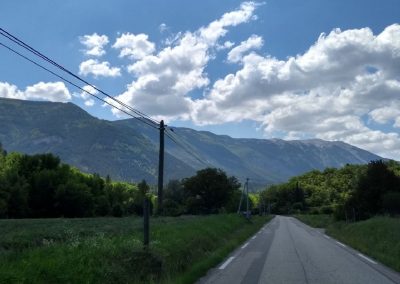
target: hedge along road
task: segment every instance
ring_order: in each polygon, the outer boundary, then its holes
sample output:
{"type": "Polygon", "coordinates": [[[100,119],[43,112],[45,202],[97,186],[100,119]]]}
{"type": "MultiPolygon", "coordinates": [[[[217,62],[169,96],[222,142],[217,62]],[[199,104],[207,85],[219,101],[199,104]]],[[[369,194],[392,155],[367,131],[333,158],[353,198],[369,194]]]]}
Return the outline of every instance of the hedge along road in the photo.
{"type": "Polygon", "coordinates": [[[339,242],[327,236],[320,230],[312,228],[292,217],[277,216],[256,234],[235,251],[217,267],[209,271],[207,275],[197,282],[202,284],[209,283],[244,283],[248,284],[257,283],[338,283],[387,284],[400,283],[400,274],[384,266],[339,242]]]}

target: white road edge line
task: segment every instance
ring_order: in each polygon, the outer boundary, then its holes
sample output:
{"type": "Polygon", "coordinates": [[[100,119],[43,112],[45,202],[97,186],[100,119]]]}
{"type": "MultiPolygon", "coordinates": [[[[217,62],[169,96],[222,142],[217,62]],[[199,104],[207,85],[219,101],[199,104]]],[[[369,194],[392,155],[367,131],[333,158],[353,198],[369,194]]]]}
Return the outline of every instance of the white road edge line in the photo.
{"type": "Polygon", "coordinates": [[[228,260],[223,263],[219,268],[219,270],[222,270],[226,268],[229,264],[235,257],[231,256],[233,257],[228,258],[228,260]]]}
{"type": "Polygon", "coordinates": [[[343,247],[346,247],[346,245],[338,241],[336,241],[336,243],[343,247]]]}
{"type": "Polygon", "coordinates": [[[242,249],[246,248],[249,244],[249,242],[245,243],[241,248],[242,249]]]}
{"type": "Polygon", "coordinates": [[[376,262],[369,258],[360,253],[358,253],[359,256],[364,259],[370,262],[370,263],[377,264],[376,262]]]}
{"type": "Polygon", "coordinates": [[[250,239],[254,240],[256,237],[257,236],[254,236],[250,239]]]}
{"type": "Polygon", "coordinates": [[[331,239],[329,236],[325,235],[324,236],[325,238],[330,239],[331,239]]]}

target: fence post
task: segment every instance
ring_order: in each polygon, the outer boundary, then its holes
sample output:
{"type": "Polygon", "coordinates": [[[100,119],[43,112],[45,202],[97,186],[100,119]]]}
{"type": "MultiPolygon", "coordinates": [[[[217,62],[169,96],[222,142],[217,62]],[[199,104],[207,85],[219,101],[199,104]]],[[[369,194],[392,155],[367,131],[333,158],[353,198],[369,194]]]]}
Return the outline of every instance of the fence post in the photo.
{"type": "Polygon", "coordinates": [[[144,237],[143,244],[145,249],[147,249],[149,244],[149,215],[150,211],[149,200],[147,196],[144,197],[143,206],[143,215],[144,233],[144,237]]]}

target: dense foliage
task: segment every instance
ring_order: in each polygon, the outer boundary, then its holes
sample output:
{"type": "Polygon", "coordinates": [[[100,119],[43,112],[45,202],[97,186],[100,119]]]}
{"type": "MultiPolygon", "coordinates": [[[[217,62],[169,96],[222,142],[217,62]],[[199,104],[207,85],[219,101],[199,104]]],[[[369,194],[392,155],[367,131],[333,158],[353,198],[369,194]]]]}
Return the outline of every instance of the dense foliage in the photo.
{"type": "Polygon", "coordinates": [[[131,184],[111,181],[108,176],[105,180],[96,174],[90,175],[81,173],[76,169],[61,163],[59,158],[49,154],[42,154],[30,156],[17,153],[8,154],[0,147],[0,217],[6,218],[68,217],[101,216],[111,215],[120,216],[125,214],[140,213],[142,206],[143,194],[136,186],[131,184]]]}
{"type": "Polygon", "coordinates": [[[240,184],[235,177],[228,177],[225,172],[219,169],[211,168],[207,168],[197,172],[194,176],[179,181],[175,180],[170,181],[167,186],[165,191],[164,208],[164,213],[168,215],[193,214],[206,214],[224,212],[236,212],[240,196],[240,184]]]}
{"type": "MultiPolygon", "coordinates": [[[[25,155],[15,152],[8,154],[0,147],[0,218],[35,218],[68,217],[113,216],[119,217],[130,214],[142,215],[144,196],[149,196],[151,200],[151,210],[156,202],[156,196],[150,193],[150,188],[144,180],[137,185],[120,182],[112,182],[109,177],[104,179],[97,174],[85,174],[70,166],[61,163],[59,158],[51,154],[25,155]]],[[[224,212],[235,212],[240,196],[240,185],[236,178],[227,176],[223,170],[208,168],[198,171],[195,176],[186,179],[170,181],[165,190],[164,208],[163,215],[177,216],[184,214],[206,214],[224,212]]]]}
{"type": "Polygon", "coordinates": [[[370,162],[368,165],[347,165],[342,168],[338,169],[329,168],[323,171],[312,171],[300,176],[290,179],[287,183],[271,186],[260,194],[260,198],[266,201],[270,204],[272,212],[278,214],[290,214],[303,212],[333,214],[338,219],[354,220],[365,219],[378,214],[389,214],[394,215],[400,213],[400,164],[393,161],[384,162],[379,160],[370,162]]]}

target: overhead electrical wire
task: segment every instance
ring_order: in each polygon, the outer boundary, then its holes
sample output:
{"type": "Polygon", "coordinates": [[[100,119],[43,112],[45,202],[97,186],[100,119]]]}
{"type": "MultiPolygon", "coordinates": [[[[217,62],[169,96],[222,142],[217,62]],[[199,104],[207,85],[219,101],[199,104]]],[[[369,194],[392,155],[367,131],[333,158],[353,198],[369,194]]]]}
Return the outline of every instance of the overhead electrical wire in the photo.
{"type": "Polygon", "coordinates": [[[208,162],[203,160],[201,157],[194,153],[197,151],[187,143],[183,142],[183,138],[182,140],[181,138],[179,143],[178,135],[174,132],[173,128],[167,128],[165,132],[165,135],[172,141],[179,146],[187,153],[192,156],[198,161],[206,166],[213,166],[212,164],[208,162]],[[173,137],[174,134],[176,138],[173,137]]]}
{"type": "MultiPolygon", "coordinates": [[[[152,118],[148,115],[136,109],[135,109],[112,96],[88,82],[59,64],[41,53],[23,41],[8,32],[2,28],[0,28],[0,35],[1,35],[37,56],[49,63],[65,72],[71,76],[91,87],[95,90],[101,93],[110,99],[114,101],[133,112],[143,119],[148,120],[155,124],[159,125],[159,121],[152,118]]],[[[142,122],[144,120],[138,119],[142,122]]]]}
{"type": "Polygon", "coordinates": [[[56,73],[24,55],[10,47],[0,42],[0,45],[4,47],[15,54],[21,57],[35,65],[48,72],[62,80],[68,83],[82,91],[88,94],[109,105],[114,108],[115,108],[131,117],[136,119],[144,123],[153,128],[158,129],[155,125],[143,120],[136,116],[131,114],[119,107],[114,105],[100,97],[86,90],[69,80],[56,73]]]}
{"type": "Polygon", "coordinates": [[[65,72],[79,80],[84,83],[92,87],[99,92],[129,109],[139,115],[157,124],[159,124],[159,122],[153,119],[149,116],[138,110],[133,108],[130,106],[111,96],[106,93],[70,71],[57,63],[51,59],[41,53],[32,47],[13,35],[1,28],[0,29],[0,34],[6,37],[10,40],[40,57],[51,64],[59,68],[65,72]]]}
{"type": "MultiPolygon", "coordinates": [[[[113,97],[67,69],[43,54],[34,48],[2,28],[0,28],[0,34],[4,37],[45,61],[85,84],[115,102],[122,106],[122,107],[114,105],[110,101],[100,97],[92,93],[53,71],[12,48],[5,44],[0,42],[0,45],[12,52],[53,75],[67,83],[88,94],[133,118],[138,120],[155,129],[160,129],[159,124],[160,122],[152,118],[146,114],[113,97]]],[[[214,166],[210,163],[205,161],[195,154],[196,150],[193,150],[193,147],[190,147],[188,143],[184,143],[183,140],[178,138],[172,127],[165,126],[165,135],[172,141],[190,155],[194,157],[199,162],[207,166],[214,166]],[[176,138],[173,137],[172,133],[174,134],[176,138]]]]}

